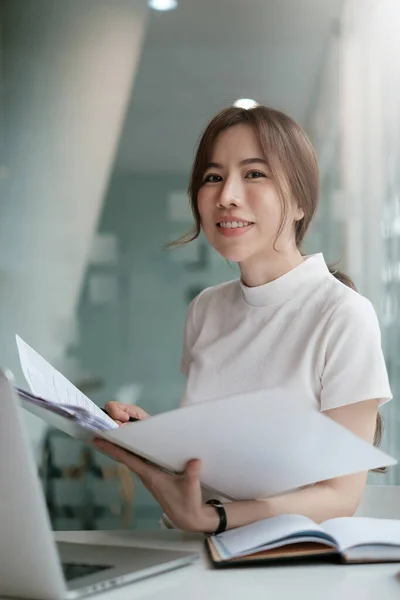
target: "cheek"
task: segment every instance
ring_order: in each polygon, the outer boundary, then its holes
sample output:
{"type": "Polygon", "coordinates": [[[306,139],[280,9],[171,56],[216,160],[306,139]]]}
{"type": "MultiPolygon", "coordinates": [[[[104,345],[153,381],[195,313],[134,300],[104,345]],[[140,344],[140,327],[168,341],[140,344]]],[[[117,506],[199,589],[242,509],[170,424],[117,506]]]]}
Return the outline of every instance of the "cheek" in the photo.
{"type": "Polygon", "coordinates": [[[199,192],[197,196],[197,207],[200,215],[201,217],[204,211],[204,194],[200,192],[199,192]]]}
{"type": "Polygon", "coordinates": [[[208,220],[212,213],[212,200],[211,195],[204,190],[202,190],[198,193],[197,200],[197,205],[200,216],[202,222],[208,220]]]}
{"type": "Polygon", "coordinates": [[[268,226],[268,222],[271,225],[280,223],[282,215],[282,209],[280,199],[273,190],[253,190],[255,191],[248,195],[248,201],[255,216],[261,218],[268,226]]]}

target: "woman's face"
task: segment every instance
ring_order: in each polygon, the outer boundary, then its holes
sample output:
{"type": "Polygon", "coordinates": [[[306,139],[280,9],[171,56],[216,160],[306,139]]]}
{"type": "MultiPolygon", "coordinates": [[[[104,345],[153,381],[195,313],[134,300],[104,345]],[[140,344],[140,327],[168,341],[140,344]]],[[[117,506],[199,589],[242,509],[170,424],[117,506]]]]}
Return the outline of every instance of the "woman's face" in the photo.
{"type": "Polygon", "coordinates": [[[288,224],[276,242],[276,237],[281,223],[282,213],[281,202],[274,182],[270,176],[262,150],[252,126],[240,124],[223,131],[217,138],[210,161],[204,174],[203,183],[198,193],[197,202],[203,231],[210,244],[226,259],[234,262],[245,263],[257,258],[264,260],[276,250],[285,250],[285,245],[294,243],[294,233],[293,220],[304,215],[296,209],[296,214],[288,214],[288,224]]]}

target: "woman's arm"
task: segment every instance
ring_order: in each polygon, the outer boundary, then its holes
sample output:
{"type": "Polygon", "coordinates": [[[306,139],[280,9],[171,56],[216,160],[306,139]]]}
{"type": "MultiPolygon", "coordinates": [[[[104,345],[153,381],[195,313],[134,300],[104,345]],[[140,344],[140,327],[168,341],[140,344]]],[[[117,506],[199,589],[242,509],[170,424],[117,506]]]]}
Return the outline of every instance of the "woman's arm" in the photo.
{"type": "MultiPolygon", "coordinates": [[[[301,514],[307,516],[316,522],[321,522],[330,518],[344,516],[352,516],[356,510],[362,495],[366,483],[367,473],[361,473],[333,479],[310,486],[294,492],[264,500],[254,501],[236,501],[224,505],[227,516],[228,529],[245,525],[266,518],[286,513],[301,514]]],[[[377,416],[378,400],[374,399],[360,402],[329,410],[325,414],[371,444],[373,441],[377,416]]],[[[219,520],[215,509],[208,505],[204,514],[204,522],[198,529],[207,532],[213,532],[217,528],[219,520]]],[[[324,448],[320,448],[323,456],[324,448]]]]}

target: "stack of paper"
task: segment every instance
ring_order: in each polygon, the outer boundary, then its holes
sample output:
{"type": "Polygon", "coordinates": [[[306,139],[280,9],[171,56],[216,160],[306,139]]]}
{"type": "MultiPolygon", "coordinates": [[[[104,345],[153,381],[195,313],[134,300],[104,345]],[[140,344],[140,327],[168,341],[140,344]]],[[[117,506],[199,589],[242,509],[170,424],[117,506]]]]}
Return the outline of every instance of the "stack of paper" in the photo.
{"type": "Polygon", "coordinates": [[[104,413],[101,415],[94,414],[83,407],[79,406],[72,406],[69,404],[57,404],[34,395],[20,388],[16,387],[15,389],[21,399],[25,402],[52,412],[55,414],[62,416],[72,421],[77,422],[83,427],[94,431],[101,430],[106,430],[118,428],[118,425],[104,413]]]}
{"type": "MultiPolygon", "coordinates": [[[[116,423],[94,403],[79,390],[66,378],[54,368],[24,341],[16,335],[17,344],[22,370],[32,392],[30,393],[17,387],[17,393],[23,401],[23,406],[29,410],[29,406],[47,410],[55,414],[76,422],[82,427],[89,430],[103,430],[119,428],[116,423]]],[[[44,418],[42,412],[31,411],[44,418]]]]}

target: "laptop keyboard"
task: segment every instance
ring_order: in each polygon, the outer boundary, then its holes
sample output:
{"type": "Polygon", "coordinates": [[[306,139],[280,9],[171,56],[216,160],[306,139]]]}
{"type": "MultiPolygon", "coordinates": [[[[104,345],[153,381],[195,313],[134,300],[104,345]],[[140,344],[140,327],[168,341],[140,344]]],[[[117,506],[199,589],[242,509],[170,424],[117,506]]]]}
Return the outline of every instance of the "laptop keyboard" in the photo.
{"type": "Polygon", "coordinates": [[[62,563],[62,567],[64,575],[66,581],[70,581],[77,578],[86,576],[91,575],[100,571],[112,568],[112,565],[98,565],[79,563],[72,563],[62,563]]]}

